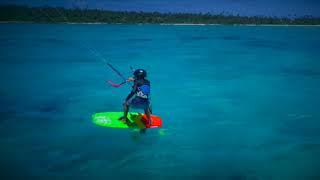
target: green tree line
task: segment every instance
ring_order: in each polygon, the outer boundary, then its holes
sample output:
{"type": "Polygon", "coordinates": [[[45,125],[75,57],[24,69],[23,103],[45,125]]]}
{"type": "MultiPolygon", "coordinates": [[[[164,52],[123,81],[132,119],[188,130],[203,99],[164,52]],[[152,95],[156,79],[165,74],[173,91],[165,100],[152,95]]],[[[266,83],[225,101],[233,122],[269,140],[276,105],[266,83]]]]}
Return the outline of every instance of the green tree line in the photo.
{"type": "Polygon", "coordinates": [[[155,24],[164,23],[171,24],[176,23],[189,24],[241,24],[272,24],[279,25],[283,24],[292,25],[320,25],[320,18],[310,16],[296,17],[291,18],[285,17],[248,16],[232,15],[227,15],[223,13],[218,14],[202,13],[195,14],[193,13],[165,13],[151,12],[153,13],[145,12],[121,12],[104,10],[94,9],[69,9],[57,7],[34,7],[11,5],[0,5],[0,21],[6,21],[10,22],[14,21],[25,22],[48,23],[102,23],[125,23],[129,24],[144,23],[155,24]]]}

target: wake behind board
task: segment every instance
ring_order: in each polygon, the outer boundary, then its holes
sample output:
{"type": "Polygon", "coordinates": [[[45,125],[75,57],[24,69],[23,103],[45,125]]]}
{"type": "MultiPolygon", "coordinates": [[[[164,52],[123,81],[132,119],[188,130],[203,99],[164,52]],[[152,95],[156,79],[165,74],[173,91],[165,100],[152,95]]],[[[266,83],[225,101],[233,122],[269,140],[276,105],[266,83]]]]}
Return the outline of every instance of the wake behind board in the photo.
{"type": "Polygon", "coordinates": [[[162,124],[162,121],[160,117],[155,115],[151,115],[152,122],[151,126],[145,126],[147,119],[145,114],[140,114],[135,112],[129,113],[128,114],[128,118],[129,122],[126,123],[119,120],[119,118],[123,116],[123,112],[100,112],[102,113],[97,113],[92,115],[92,121],[97,125],[112,128],[145,128],[143,127],[150,128],[161,128],[162,124]]]}

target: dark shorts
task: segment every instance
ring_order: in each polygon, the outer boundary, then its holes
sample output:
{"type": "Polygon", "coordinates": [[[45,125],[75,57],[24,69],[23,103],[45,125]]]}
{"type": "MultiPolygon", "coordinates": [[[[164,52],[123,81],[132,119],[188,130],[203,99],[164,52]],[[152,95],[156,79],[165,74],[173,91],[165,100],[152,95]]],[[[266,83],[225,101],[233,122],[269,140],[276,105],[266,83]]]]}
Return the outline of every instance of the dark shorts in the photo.
{"type": "Polygon", "coordinates": [[[140,109],[144,109],[148,108],[150,104],[149,100],[140,98],[138,97],[136,97],[128,101],[128,105],[133,108],[140,109]]]}

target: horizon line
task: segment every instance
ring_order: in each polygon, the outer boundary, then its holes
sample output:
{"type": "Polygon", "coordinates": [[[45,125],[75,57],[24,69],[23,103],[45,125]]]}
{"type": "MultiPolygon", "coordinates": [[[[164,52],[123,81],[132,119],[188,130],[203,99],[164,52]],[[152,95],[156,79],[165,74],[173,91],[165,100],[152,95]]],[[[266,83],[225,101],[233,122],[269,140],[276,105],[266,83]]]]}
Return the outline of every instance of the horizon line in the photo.
{"type": "Polygon", "coordinates": [[[112,10],[104,8],[98,8],[90,7],[88,6],[84,8],[78,7],[65,7],[61,6],[45,5],[35,6],[24,4],[13,4],[7,3],[9,4],[0,4],[0,7],[13,6],[19,7],[36,8],[57,8],[69,10],[95,10],[113,12],[124,13],[122,12],[137,13],[147,13],[145,14],[152,13],[156,13],[165,15],[168,14],[181,14],[202,15],[208,15],[213,16],[220,15],[227,16],[252,17],[273,18],[286,18],[290,19],[307,18],[320,18],[320,16],[316,16],[308,14],[302,15],[293,14],[289,14],[284,16],[276,15],[257,15],[259,14],[253,15],[242,15],[239,13],[235,13],[226,11],[216,12],[190,12],[174,11],[170,12],[152,11],[132,10],[112,10]]]}

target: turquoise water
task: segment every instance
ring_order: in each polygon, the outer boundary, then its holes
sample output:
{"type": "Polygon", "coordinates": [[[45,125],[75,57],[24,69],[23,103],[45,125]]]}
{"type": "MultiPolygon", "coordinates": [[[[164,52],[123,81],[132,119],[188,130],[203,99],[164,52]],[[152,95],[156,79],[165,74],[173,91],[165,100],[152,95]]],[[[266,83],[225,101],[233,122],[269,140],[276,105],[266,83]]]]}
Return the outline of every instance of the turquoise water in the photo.
{"type": "Polygon", "coordinates": [[[320,40],[320,27],[257,27],[235,26],[171,26],[149,25],[70,25],[0,24],[0,114],[0,165],[2,177],[18,179],[36,178],[43,179],[55,178],[78,179],[115,179],[134,178],[169,179],[179,178],[190,179],[313,179],[319,179],[320,155],[320,64],[319,60],[320,40]],[[91,123],[91,115],[96,112],[122,110],[121,104],[130,90],[129,84],[117,89],[106,84],[107,79],[119,83],[123,80],[107,67],[103,57],[126,76],[131,76],[130,66],[147,69],[152,86],[152,104],[154,113],[163,118],[164,126],[162,130],[152,129],[143,135],[131,130],[102,128],[91,123]]]}

